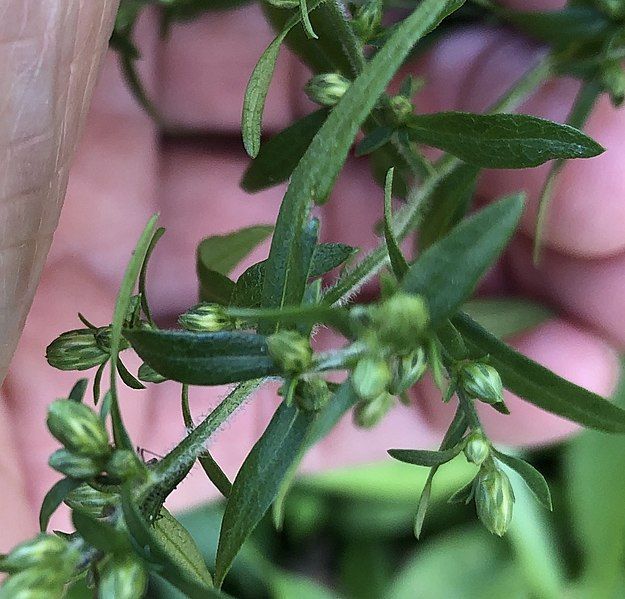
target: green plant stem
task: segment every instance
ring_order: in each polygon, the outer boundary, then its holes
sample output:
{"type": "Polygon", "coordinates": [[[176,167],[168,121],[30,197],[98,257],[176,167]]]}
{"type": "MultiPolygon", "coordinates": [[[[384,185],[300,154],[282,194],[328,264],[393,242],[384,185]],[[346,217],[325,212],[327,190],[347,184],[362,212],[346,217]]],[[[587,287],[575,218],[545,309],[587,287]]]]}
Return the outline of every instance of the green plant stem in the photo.
{"type": "Polygon", "coordinates": [[[466,395],[462,389],[458,388],[456,391],[459,401],[459,405],[464,414],[469,427],[471,431],[475,431],[482,430],[482,426],[473,401],[469,398],[466,395]]]}

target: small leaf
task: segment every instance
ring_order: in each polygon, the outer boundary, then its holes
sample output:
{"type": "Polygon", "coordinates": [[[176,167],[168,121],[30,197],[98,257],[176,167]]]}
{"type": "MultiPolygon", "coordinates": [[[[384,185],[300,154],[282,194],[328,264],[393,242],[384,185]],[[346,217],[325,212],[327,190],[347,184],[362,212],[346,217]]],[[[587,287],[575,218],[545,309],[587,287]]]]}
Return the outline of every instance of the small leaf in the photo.
{"type": "Polygon", "coordinates": [[[553,509],[551,496],[548,484],[542,474],[527,462],[519,458],[504,454],[494,449],[493,452],[497,459],[518,473],[532,492],[540,504],[550,511],[553,509]]]}
{"type": "Polygon", "coordinates": [[[328,113],[327,109],[320,109],[296,121],[287,128],[278,133],[262,145],[258,154],[244,173],[241,183],[242,188],[246,191],[253,193],[276,185],[288,180],[296,166],[327,117],[328,113]]]}
{"type": "Polygon", "coordinates": [[[580,387],[560,377],[549,370],[517,352],[488,333],[466,315],[460,314],[453,319],[453,323],[460,332],[468,346],[478,355],[489,355],[489,362],[499,373],[506,388],[527,401],[543,409],[588,427],[609,432],[625,432],[625,411],[596,394],[580,387]]]}
{"type": "Polygon", "coordinates": [[[402,253],[394,234],[392,222],[392,199],[393,177],[394,169],[390,168],[386,177],[384,189],[384,233],[388,252],[393,272],[398,281],[402,280],[409,268],[408,264],[402,253]]]}
{"type": "Polygon", "coordinates": [[[230,305],[234,306],[254,308],[260,306],[262,298],[262,290],[265,273],[265,260],[251,266],[241,275],[237,281],[230,300],[230,305]]]}
{"type": "Polygon", "coordinates": [[[329,272],[338,267],[357,253],[359,249],[342,243],[325,243],[315,246],[309,273],[309,278],[319,277],[329,272]]]}
{"type": "Polygon", "coordinates": [[[88,379],[79,379],[73,387],[68,395],[68,399],[80,403],[83,401],[84,395],[89,383],[88,379]]]}
{"type": "Polygon", "coordinates": [[[402,462],[421,466],[432,467],[439,466],[450,461],[462,451],[462,446],[457,446],[451,449],[437,451],[423,450],[397,449],[393,449],[387,450],[390,456],[402,462]]]}
{"type": "Polygon", "coordinates": [[[463,503],[467,506],[473,498],[474,494],[474,484],[472,480],[456,492],[448,499],[448,503],[452,504],[456,504],[463,503]]]}
{"type": "Polygon", "coordinates": [[[200,285],[199,296],[200,301],[216,303],[226,305],[230,302],[236,284],[228,277],[214,270],[204,268],[198,264],[198,280],[200,285]]]}
{"type": "Polygon", "coordinates": [[[39,523],[41,532],[45,532],[48,526],[51,517],[65,499],[69,493],[78,487],[82,481],[69,478],[65,478],[58,481],[47,493],[42,503],[39,516],[39,523]]]}
{"type": "Polygon", "coordinates": [[[493,114],[485,115],[455,112],[422,115],[413,115],[410,120],[409,133],[414,141],[441,149],[454,155],[467,163],[486,168],[523,168],[534,167],[554,159],[587,158],[602,154],[604,148],[582,132],[570,126],[556,123],[528,115],[508,114],[493,114]]]}
{"type": "Polygon", "coordinates": [[[426,298],[432,323],[436,327],[457,310],[461,303],[468,299],[480,279],[500,254],[516,227],[523,208],[523,196],[515,195],[503,199],[483,209],[462,222],[445,237],[427,249],[410,268],[402,282],[402,288],[409,293],[420,294],[426,298]]]}
{"type": "Polygon", "coordinates": [[[124,332],[137,354],[157,372],[169,379],[193,385],[219,385],[277,374],[277,369],[272,359],[268,356],[265,337],[253,333],[241,332],[196,333],[175,330],[159,331],[132,329],[124,332]]]}
{"type": "Polygon", "coordinates": [[[142,390],[146,387],[136,378],[129,372],[121,360],[118,360],[117,367],[118,373],[121,379],[129,388],[137,390],[142,390]]]}
{"type": "Polygon", "coordinates": [[[372,153],[388,143],[391,139],[394,131],[392,127],[382,126],[374,129],[362,139],[362,141],[356,146],[355,155],[358,157],[372,153]]]}
{"type": "Polygon", "coordinates": [[[115,528],[101,519],[97,519],[90,515],[82,511],[72,511],[72,520],[77,532],[81,535],[84,540],[95,548],[105,553],[116,553],[126,551],[130,549],[130,544],[129,539],[125,533],[115,528]]]}
{"type": "Polygon", "coordinates": [[[220,587],[225,577],[241,547],[274,501],[282,483],[307,433],[311,416],[285,404],[281,404],[265,431],[251,451],[242,466],[234,482],[231,494],[226,506],[222,523],[216,561],[215,584],[220,587]]]}
{"type": "Polygon", "coordinates": [[[308,14],[309,10],[308,9],[306,0],[299,0],[301,18],[303,23],[304,29],[308,37],[312,39],[318,39],[317,35],[314,31],[308,14]]]}

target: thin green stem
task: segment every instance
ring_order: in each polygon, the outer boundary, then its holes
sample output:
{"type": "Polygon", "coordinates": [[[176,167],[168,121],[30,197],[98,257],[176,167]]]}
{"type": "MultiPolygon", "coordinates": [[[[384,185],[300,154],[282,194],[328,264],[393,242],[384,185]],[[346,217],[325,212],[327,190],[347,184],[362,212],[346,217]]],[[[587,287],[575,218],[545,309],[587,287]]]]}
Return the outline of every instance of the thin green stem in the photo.
{"type": "Polygon", "coordinates": [[[482,430],[482,426],[473,401],[469,398],[466,395],[462,389],[458,388],[456,392],[459,400],[459,404],[464,414],[469,427],[473,431],[482,430]]]}
{"type": "Polygon", "coordinates": [[[341,43],[352,68],[352,74],[357,77],[362,71],[366,63],[361,42],[354,32],[349,22],[346,17],[345,8],[341,0],[329,0],[326,4],[327,13],[331,20],[332,27],[341,43]]]}

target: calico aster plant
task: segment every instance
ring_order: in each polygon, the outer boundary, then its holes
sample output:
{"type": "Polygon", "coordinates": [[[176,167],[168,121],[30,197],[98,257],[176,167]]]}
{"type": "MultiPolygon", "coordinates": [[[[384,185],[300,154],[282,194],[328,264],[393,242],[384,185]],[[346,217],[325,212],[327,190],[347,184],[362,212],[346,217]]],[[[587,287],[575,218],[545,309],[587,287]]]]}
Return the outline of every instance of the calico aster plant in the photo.
{"type": "MultiPolygon", "coordinates": [[[[542,198],[535,255],[539,259],[540,233],[552,185],[566,159],[591,159],[605,150],[580,130],[599,96],[607,93],[617,106],[625,98],[625,77],[620,66],[625,53],[625,3],[620,0],[579,0],[552,14],[506,10],[487,0],[423,0],[401,10],[374,0],[347,7],[338,0],[268,0],[262,8],[278,34],[256,63],[243,100],[243,145],[252,159],[241,184],[250,193],[289,181],[275,226],[257,226],[202,241],[197,252],[201,302],[179,317],[180,328],[163,330],[153,319],[146,293],[147,263],[162,233],[155,215],[143,231],[128,265],[110,323],[96,325],[80,314],[81,328],[61,334],[46,350],[51,367],[74,371],[96,370],[87,400],[88,379],[79,380],[68,396],[49,405],[48,428],[62,446],[50,456],[50,466],[64,476],[46,495],[40,514],[41,534],[0,559],[0,569],[8,573],[0,597],[62,597],[70,581],[86,575],[100,598],[140,598],[145,594],[148,572],[161,576],[189,597],[226,597],[221,585],[242,545],[269,510],[280,527],[285,499],[303,456],[349,412],[360,427],[374,427],[397,402],[408,402],[408,391],[428,372],[440,390],[441,402],[457,402],[456,413],[438,449],[388,448],[392,458],[430,469],[427,484],[415,507],[415,535],[420,535],[436,470],[461,455],[476,468],[473,480],[449,500],[475,504],[477,515],[489,532],[503,536],[513,516],[515,496],[507,471],[514,469],[546,510],[552,507],[549,489],[542,475],[527,462],[496,449],[484,431],[475,405],[483,403],[505,414],[504,387],[538,407],[593,429],[614,433],[625,433],[625,412],[599,396],[565,380],[510,348],[462,311],[480,280],[501,254],[516,229],[524,204],[523,193],[507,196],[475,212],[470,210],[479,169],[525,169],[552,162],[542,198]],[[387,90],[406,59],[424,50],[438,34],[468,19],[502,21],[546,43],[549,52],[483,115],[459,112],[420,114],[415,97],[426,82],[407,77],[394,95],[387,90]],[[318,243],[320,221],[312,216],[313,208],[326,202],[351,149],[371,163],[384,207],[381,244],[368,254],[339,242],[318,243]],[[145,462],[126,430],[117,391],[120,382],[138,391],[167,380],[180,382],[181,416],[189,432],[165,457],[145,462]],[[214,568],[205,564],[188,532],[163,506],[197,461],[227,500],[214,568]],[[277,379],[282,402],[231,483],[207,450],[206,442],[258,388],[277,379]],[[280,48],[286,43],[315,73],[304,90],[320,107],[265,142],[261,135],[265,101],[280,48]],[[553,74],[570,74],[583,82],[567,123],[561,124],[513,112],[533,90],[553,74]],[[188,406],[189,386],[233,384],[229,395],[201,422],[194,423],[188,406]],[[267,236],[273,236],[268,259],[250,266],[236,281],[228,276],[233,267],[267,236]],[[63,502],[72,510],[75,533],[47,533],[49,518],[63,502]],[[310,340],[317,327],[330,327],[344,340],[331,349],[317,352],[310,340]],[[352,301],[359,288],[376,277],[380,285],[380,299],[365,305],[352,301]],[[144,362],[135,376],[126,368],[121,355],[134,350],[144,362]],[[405,256],[401,243],[412,238],[416,257],[405,256]],[[440,149],[440,157],[433,161],[423,147],[440,149]]],[[[202,0],[124,0],[111,38],[130,84],[147,111],[159,119],[136,73],[133,31],[138,15],[148,5],[160,6],[164,31],[175,21],[193,18],[208,8],[202,0]]]]}

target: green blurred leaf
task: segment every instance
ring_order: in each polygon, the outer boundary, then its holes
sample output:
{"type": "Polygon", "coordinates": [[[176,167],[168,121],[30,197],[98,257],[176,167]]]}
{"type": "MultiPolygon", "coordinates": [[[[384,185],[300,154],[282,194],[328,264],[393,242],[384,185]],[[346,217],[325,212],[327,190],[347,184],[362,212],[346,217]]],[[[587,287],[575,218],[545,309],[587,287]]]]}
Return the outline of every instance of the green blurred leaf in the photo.
{"type": "Polygon", "coordinates": [[[78,487],[83,482],[81,481],[69,478],[63,478],[53,485],[44,498],[40,509],[39,518],[39,523],[41,532],[45,532],[48,526],[51,517],[65,499],[69,493],[78,487]]]}
{"type": "Polygon", "coordinates": [[[296,166],[327,117],[328,111],[324,109],[320,109],[296,121],[287,128],[278,133],[261,146],[257,156],[250,164],[243,176],[241,183],[242,188],[249,192],[256,192],[271,187],[288,180],[296,166]]]}
{"type": "Polygon", "coordinates": [[[450,461],[462,451],[462,446],[459,445],[451,449],[437,451],[423,450],[397,449],[393,449],[387,450],[390,456],[399,461],[410,464],[429,467],[439,466],[450,461]]]}
{"type": "Polygon", "coordinates": [[[72,511],[72,520],[77,532],[81,535],[84,540],[95,548],[105,553],[116,554],[130,551],[130,544],[128,536],[123,532],[114,528],[113,526],[82,511],[72,511]]]}
{"type": "Polygon", "coordinates": [[[400,249],[399,244],[393,232],[392,215],[392,200],[393,178],[394,169],[390,168],[386,176],[384,188],[384,234],[387,248],[393,273],[399,282],[403,279],[409,268],[408,264],[400,249]]]}
{"type": "Polygon", "coordinates": [[[306,436],[310,422],[311,416],[285,404],[281,404],[265,431],[246,458],[233,484],[232,490],[226,506],[222,523],[216,560],[215,582],[220,587],[240,548],[265,514],[278,494],[281,484],[306,436]]]}
{"type": "Polygon", "coordinates": [[[439,325],[457,310],[473,291],[477,283],[500,254],[516,228],[523,206],[523,196],[513,195],[490,205],[459,224],[445,237],[427,249],[411,267],[402,281],[402,288],[409,293],[420,294],[426,298],[431,320],[434,327],[439,325]]]}
{"type": "Polygon", "coordinates": [[[625,432],[625,411],[617,407],[605,399],[562,378],[514,350],[488,333],[466,315],[460,314],[452,320],[475,355],[489,355],[489,362],[500,374],[505,387],[522,398],[543,409],[588,427],[609,432],[625,432]]]}
{"type": "Polygon", "coordinates": [[[358,252],[358,248],[353,247],[342,243],[324,243],[316,246],[313,255],[309,273],[309,278],[319,277],[331,271],[344,263],[358,252]]]}
{"type": "Polygon", "coordinates": [[[273,361],[267,354],[266,337],[247,332],[233,332],[199,333],[176,330],[149,330],[131,329],[124,332],[137,354],[157,372],[169,379],[192,385],[218,385],[258,378],[278,373],[273,361]]]}
{"type": "Polygon", "coordinates": [[[377,150],[388,143],[391,139],[394,132],[393,128],[386,126],[381,126],[374,129],[361,140],[356,147],[355,154],[357,157],[369,154],[377,150]]]}
{"type": "Polygon", "coordinates": [[[270,579],[270,586],[273,599],[308,599],[338,599],[338,595],[310,579],[291,573],[276,570],[270,579]]]}
{"type": "Polygon", "coordinates": [[[409,126],[409,134],[413,141],[438,148],[450,153],[468,163],[487,168],[523,168],[534,167],[553,159],[588,158],[602,154],[604,148],[582,132],[570,126],[556,123],[528,115],[506,114],[491,114],[487,115],[448,112],[424,115],[412,115],[409,126]]]}
{"type": "Polygon", "coordinates": [[[552,318],[554,313],[548,308],[531,300],[516,298],[481,298],[468,301],[462,307],[463,311],[496,338],[507,338],[534,328],[552,318]]]}

